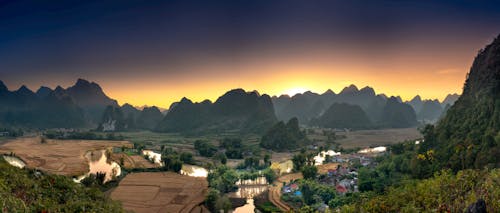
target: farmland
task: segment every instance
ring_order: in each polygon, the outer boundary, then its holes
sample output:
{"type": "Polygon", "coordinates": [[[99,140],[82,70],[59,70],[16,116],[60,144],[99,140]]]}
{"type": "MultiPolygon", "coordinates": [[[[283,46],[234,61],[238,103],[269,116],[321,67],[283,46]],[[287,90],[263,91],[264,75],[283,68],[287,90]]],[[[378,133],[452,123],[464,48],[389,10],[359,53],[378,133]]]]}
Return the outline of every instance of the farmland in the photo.
{"type": "MultiPolygon", "coordinates": [[[[414,140],[422,138],[421,134],[417,128],[400,128],[398,129],[387,129],[365,130],[338,132],[335,133],[337,137],[336,142],[340,144],[344,148],[350,149],[353,148],[362,148],[367,147],[380,146],[392,144],[403,142],[409,140],[414,140]]],[[[309,133],[308,136],[309,139],[322,143],[326,141],[326,136],[320,131],[317,130],[313,133],[309,133]]]]}
{"type": "Polygon", "coordinates": [[[208,184],[205,178],[200,178],[185,176],[170,172],[157,172],[153,173],[134,173],[127,175],[111,193],[111,199],[121,201],[124,208],[138,213],[145,212],[207,212],[200,205],[204,200],[207,193],[208,184]]]}
{"type": "Polygon", "coordinates": [[[6,154],[13,153],[25,162],[29,168],[36,168],[54,174],[73,176],[84,174],[89,171],[89,166],[84,154],[88,151],[93,150],[101,150],[113,147],[131,146],[131,144],[125,141],[107,141],[85,140],[54,140],[46,139],[43,144],[40,137],[22,137],[16,139],[10,140],[0,146],[0,153],[6,154]]]}

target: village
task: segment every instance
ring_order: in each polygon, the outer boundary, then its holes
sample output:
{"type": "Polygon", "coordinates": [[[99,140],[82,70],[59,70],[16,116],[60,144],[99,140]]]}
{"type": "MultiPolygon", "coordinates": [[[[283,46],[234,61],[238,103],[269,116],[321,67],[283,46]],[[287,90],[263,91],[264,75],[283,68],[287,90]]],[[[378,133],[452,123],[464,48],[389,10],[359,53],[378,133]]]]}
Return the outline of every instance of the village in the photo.
{"type": "MultiPolygon", "coordinates": [[[[331,150],[325,151],[321,151],[318,155],[314,156],[314,164],[317,169],[317,176],[312,180],[322,187],[326,187],[330,192],[335,191],[336,196],[345,196],[346,194],[359,192],[358,183],[358,170],[363,167],[368,167],[372,168],[376,166],[375,158],[387,153],[386,147],[381,146],[379,147],[362,149],[354,153],[344,154],[331,150]]],[[[287,203],[285,204],[298,209],[303,203],[305,194],[303,187],[307,185],[302,182],[302,175],[296,176],[301,178],[291,179],[285,182],[281,182],[281,199],[287,203]]],[[[319,212],[325,212],[329,208],[328,203],[323,202],[312,206],[314,206],[319,212]]]]}

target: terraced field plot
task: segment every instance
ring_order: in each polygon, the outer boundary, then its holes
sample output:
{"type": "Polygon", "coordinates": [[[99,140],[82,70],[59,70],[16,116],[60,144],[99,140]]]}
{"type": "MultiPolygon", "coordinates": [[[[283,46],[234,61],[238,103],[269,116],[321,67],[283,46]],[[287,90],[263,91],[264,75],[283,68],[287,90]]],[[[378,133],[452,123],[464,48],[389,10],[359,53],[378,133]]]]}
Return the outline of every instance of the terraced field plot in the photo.
{"type": "Polygon", "coordinates": [[[20,138],[10,140],[5,143],[0,145],[0,153],[7,154],[12,152],[26,163],[27,167],[39,169],[50,173],[62,175],[75,176],[81,175],[89,171],[89,165],[85,155],[88,151],[95,150],[101,150],[113,147],[120,147],[124,146],[129,147],[133,145],[126,141],[85,140],[56,140],[46,139],[43,144],[40,137],[22,137],[20,138]]]}
{"type": "Polygon", "coordinates": [[[120,183],[118,187],[111,192],[111,198],[122,202],[124,208],[138,213],[145,212],[182,212],[186,213],[195,212],[205,212],[206,210],[200,204],[204,201],[208,188],[208,184],[205,178],[200,178],[185,176],[170,172],[148,172],[144,173],[133,173],[126,176],[120,183]]]}

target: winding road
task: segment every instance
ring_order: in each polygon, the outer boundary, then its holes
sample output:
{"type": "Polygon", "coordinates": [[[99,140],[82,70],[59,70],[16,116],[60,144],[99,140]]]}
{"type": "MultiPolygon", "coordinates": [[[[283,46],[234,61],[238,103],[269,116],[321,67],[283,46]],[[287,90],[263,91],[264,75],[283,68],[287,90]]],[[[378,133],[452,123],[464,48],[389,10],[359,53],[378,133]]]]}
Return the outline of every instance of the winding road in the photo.
{"type": "Polygon", "coordinates": [[[272,184],[275,186],[271,186],[269,192],[269,199],[273,204],[284,212],[291,212],[292,208],[285,202],[284,203],[281,199],[281,194],[283,183],[284,182],[288,183],[292,180],[304,178],[303,177],[301,173],[293,173],[291,174],[287,174],[280,177],[272,184]]]}

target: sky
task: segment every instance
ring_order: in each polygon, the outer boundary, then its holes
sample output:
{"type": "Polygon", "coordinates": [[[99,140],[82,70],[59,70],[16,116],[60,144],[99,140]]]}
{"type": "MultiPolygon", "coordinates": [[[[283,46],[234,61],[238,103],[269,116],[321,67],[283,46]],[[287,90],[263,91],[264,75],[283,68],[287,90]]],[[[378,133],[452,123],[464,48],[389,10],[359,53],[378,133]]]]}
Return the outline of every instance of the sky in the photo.
{"type": "Polygon", "coordinates": [[[53,88],[59,85],[69,87],[80,77],[100,84],[108,95],[123,104],[167,106],[185,96],[197,102],[206,99],[214,100],[228,90],[238,88],[272,95],[289,94],[309,90],[320,93],[330,89],[338,93],[343,87],[354,84],[359,87],[372,86],[379,93],[398,95],[407,100],[418,94],[424,98],[441,100],[449,93],[460,93],[467,73],[477,52],[500,33],[500,3],[493,1],[463,1],[389,0],[385,1],[361,0],[302,0],[241,0],[213,1],[199,0],[141,1],[137,0],[97,1],[92,0],[70,1],[10,1],[2,0],[0,4],[0,78],[12,91],[24,84],[35,91],[42,84],[53,88]]]}

